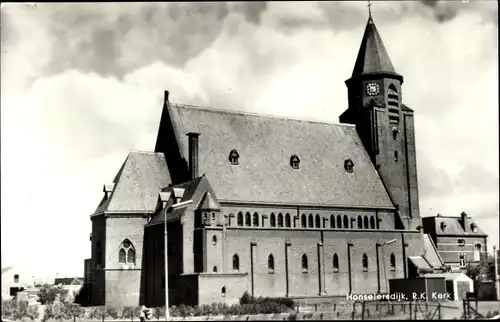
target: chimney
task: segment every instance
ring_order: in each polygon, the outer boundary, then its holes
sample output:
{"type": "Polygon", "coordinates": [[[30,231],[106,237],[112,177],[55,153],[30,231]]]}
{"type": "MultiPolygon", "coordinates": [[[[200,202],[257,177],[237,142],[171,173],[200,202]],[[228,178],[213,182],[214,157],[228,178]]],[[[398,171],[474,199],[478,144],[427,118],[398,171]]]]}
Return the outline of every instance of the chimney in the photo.
{"type": "Polygon", "coordinates": [[[167,104],[169,101],[169,91],[167,90],[165,91],[164,92],[164,105],[168,105],[167,104]]]}
{"type": "Polygon", "coordinates": [[[465,231],[466,229],[466,218],[467,216],[466,212],[462,212],[460,215],[460,223],[462,226],[465,231]]]}
{"type": "Polygon", "coordinates": [[[200,134],[191,132],[187,134],[187,135],[189,139],[189,164],[190,180],[193,180],[198,177],[199,160],[198,153],[198,138],[200,134]]]}
{"type": "Polygon", "coordinates": [[[105,193],[105,197],[107,200],[110,196],[114,188],[115,183],[111,183],[113,184],[105,184],[103,188],[103,192],[105,193]]]}

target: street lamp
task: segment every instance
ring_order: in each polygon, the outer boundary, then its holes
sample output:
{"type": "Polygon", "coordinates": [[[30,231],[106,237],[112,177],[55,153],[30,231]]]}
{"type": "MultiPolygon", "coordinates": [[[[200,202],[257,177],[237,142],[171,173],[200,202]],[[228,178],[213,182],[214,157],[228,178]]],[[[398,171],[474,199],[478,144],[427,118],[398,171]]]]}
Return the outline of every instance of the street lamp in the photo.
{"type": "Polygon", "coordinates": [[[186,207],[191,204],[194,200],[188,200],[186,201],[171,205],[171,206],[166,208],[164,214],[164,247],[165,269],[165,320],[168,321],[169,319],[169,305],[168,298],[169,294],[168,279],[168,246],[167,223],[167,215],[174,210],[186,207]]]}
{"type": "Polygon", "coordinates": [[[386,263],[385,265],[386,260],[385,259],[384,246],[391,244],[397,241],[397,239],[393,239],[391,240],[384,242],[386,243],[381,244],[382,254],[383,265],[385,281],[386,283],[386,292],[389,293],[389,288],[386,269],[386,263]]]}

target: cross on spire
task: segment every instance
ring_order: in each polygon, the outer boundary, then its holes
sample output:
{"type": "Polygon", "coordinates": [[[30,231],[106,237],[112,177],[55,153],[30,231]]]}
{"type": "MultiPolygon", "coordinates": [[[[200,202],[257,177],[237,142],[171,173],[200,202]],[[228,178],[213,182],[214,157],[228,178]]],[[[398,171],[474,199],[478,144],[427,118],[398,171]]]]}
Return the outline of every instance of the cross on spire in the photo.
{"type": "Polygon", "coordinates": [[[370,1],[371,0],[368,0],[368,5],[367,5],[369,12],[369,18],[371,18],[371,5],[372,5],[370,1]]]}

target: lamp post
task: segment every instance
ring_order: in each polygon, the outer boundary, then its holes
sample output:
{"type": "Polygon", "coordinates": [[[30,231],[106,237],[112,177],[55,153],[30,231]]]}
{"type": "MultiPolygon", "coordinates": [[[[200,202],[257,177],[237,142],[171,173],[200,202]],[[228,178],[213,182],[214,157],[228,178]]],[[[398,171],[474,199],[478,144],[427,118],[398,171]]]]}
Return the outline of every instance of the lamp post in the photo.
{"type": "Polygon", "coordinates": [[[168,321],[169,319],[169,301],[168,296],[169,298],[168,275],[168,246],[167,223],[167,215],[174,210],[186,207],[191,204],[194,200],[188,200],[186,201],[171,205],[171,206],[166,208],[164,214],[164,247],[165,269],[165,320],[168,321]]]}
{"type": "Polygon", "coordinates": [[[386,284],[386,292],[389,293],[389,288],[387,276],[386,270],[385,259],[384,246],[391,244],[397,241],[397,239],[394,239],[387,241],[381,245],[382,253],[383,266],[384,272],[384,276],[386,284]]]}

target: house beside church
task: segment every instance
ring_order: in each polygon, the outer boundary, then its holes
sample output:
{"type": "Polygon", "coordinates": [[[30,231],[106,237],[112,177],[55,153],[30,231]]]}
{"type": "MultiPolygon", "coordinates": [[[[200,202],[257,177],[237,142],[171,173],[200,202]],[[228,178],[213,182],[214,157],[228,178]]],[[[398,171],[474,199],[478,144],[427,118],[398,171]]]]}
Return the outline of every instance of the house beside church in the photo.
{"type": "MultiPolygon", "coordinates": [[[[414,111],[402,101],[403,76],[395,71],[371,16],[368,20],[352,75],[347,81],[348,107],[339,119],[340,124],[191,106],[172,103],[166,90],[155,150],[151,152],[130,152],[113,181],[104,186],[102,200],[92,216],[91,257],[85,261],[85,288],[89,305],[123,306],[145,304],[151,308],[165,304],[165,276],[164,221],[166,216],[168,231],[168,280],[170,304],[204,304],[216,302],[236,303],[244,292],[257,296],[311,297],[386,292],[386,279],[416,276],[428,258],[423,257],[424,238],[419,209],[415,140],[414,111]],[[191,200],[191,205],[172,210],[171,205],[191,200]]],[[[436,270],[443,266],[439,259],[433,258],[436,270]]]]}

